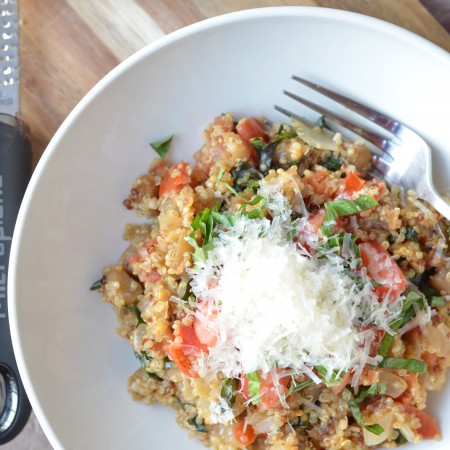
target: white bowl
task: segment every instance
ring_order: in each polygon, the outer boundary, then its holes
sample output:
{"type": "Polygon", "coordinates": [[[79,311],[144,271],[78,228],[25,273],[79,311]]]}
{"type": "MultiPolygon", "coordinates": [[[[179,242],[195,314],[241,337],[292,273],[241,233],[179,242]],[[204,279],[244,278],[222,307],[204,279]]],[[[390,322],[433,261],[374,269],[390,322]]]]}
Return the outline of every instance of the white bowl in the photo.
{"type": "MultiPolygon", "coordinates": [[[[363,16],[334,10],[300,7],[283,7],[238,12],[198,23],[163,38],[129,58],[98,83],[69,116],[53,139],[36,169],[23,201],[14,237],[9,276],[9,307],[13,341],[20,371],[34,410],[49,440],[56,449],[202,449],[201,444],[188,439],[188,432],[177,427],[171,409],[156,405],[151,407],[132,401],[126,389],[127,378],[139,365],[126,342],[115,334],[116,321],[109,305],[102,304],[99,294],[88,291],[91,283],[98,278],[104,265],[115,261],[125,245],[121,237],[124,224],[137,219],[121,205],[135,176],[145,171],[154,154],[148,143],[175,133],[170,159],[187,158],[201,146],[201,130],[215,115],[228,111],[241,115],[261,115],[282,119],[273,109],[274,103],[293,108],[297,106],[281,94],[283,88],[302,90],[289,77],[298,74],[352,95],[396,117],[420,132],[433,147],[434,175],[437,188],[442,192],[450,189],[450,129],[448,125],[450,98],[450,57],[446,52],[421,38],[392,25],[363,16]]],[[[450,449],[450,388],[435,396],[431,406],[443,430],[443,440],[432,444],[433,449],[450,449]]],[[[413,448],[431,448],[431,442],[413,448]]]]}

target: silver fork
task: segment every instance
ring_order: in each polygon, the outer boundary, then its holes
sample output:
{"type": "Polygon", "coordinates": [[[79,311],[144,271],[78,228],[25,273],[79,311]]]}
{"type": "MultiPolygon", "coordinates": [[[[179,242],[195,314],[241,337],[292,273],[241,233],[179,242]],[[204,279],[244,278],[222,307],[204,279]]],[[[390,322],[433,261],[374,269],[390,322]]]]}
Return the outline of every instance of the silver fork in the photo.
{"type": "MultiPolygon", "coordinates": [[[[371,121],[386,131],[390,138],[380,135],[357,124],[323,107],[289,91],[283,91],[283,93],[343,127],[353,132],[372,144],[381,151],[381,155],[373,154],[371,176],[384,179],[389,185],[397,185],[407,191],[412,189],[418,197],[428,202],[443,216],[450,220],[450,205],[437,193],[431,178],[431,151],[429,145],[415,132],[401,123],[379,112],[360,103],[317,84],[294,75],[292,78],[371,121]]],[[[275,105],[275,109],[288,116],[304,121],[303,118],[282,107],[275,105]]]]}

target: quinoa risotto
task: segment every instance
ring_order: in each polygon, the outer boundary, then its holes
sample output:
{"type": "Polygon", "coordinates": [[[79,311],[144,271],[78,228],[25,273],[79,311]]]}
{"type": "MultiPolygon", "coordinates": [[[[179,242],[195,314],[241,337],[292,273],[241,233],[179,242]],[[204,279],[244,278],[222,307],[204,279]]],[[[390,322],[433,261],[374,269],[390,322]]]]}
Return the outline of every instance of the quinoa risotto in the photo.
{"type": "Polygon", "coordinates": [[[328,130],[323,117],[312,127],[295,120],[290,125],[269,123],[253,118],[241,118],[237,123],[230,113],[217,117],[204,131],[205,144],[194,156],[194,164],[182,162],[172,165],[164,160],[172,138],[151,144],[160,156],[146,173],[137,178],[123,206],[148,220],[144,223],[127,225],[123,234],[128,246],[116,264],[105,267],[102,279],[92,285],[117,312],[119,335],[128,340],[141,366],[127,381],[132,398],[149,404],[156,401],[175,409],[179,425],[188,429],[208,447],[221,450],[242,449],[351,449],[390,448],[427,439],[441,439],[438,423],[426,413],[427,391],[441,389],[450,360],[450,293],[449,222],[411,192],[405,192],[378,179],[368,177],[372,156],[363,142],[350,143],[328,130]]]}

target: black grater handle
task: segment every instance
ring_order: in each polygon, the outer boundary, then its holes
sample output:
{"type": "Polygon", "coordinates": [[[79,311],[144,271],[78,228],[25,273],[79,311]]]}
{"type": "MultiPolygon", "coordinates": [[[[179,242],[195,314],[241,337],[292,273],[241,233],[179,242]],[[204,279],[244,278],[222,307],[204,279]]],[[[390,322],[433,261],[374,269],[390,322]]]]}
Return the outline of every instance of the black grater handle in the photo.
{"type": "Polygon", "coordinates": [[[31,407],[21,380],[13,350],[10,331],[7,302],[7,286],[8,264],[12,237],[17,216],[22,199],[31,175],[31,146],[28,136],[28,130],[25,124],[15,117],[0,113],[0,445],[4,444],[18,435],[27,422],[31,411],[31,407]]]}

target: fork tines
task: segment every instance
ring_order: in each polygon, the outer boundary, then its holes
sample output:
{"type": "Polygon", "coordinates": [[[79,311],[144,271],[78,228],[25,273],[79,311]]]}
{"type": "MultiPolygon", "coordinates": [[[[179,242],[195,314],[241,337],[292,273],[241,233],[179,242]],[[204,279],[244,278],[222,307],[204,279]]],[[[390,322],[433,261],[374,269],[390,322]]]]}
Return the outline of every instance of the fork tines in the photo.
{"type": "MultiPolygon", "coordinates": [[[[379,172],[384,173],[388,170],[387,166],[393,159],[395,151],[399,149],[399,145],[392,139],[389,139],[357,124],[344,117],[297,94],[284,90],[283,93],[289,97],[315,111],[334,122],[356,134],[372,144],[383,152],[383,156],[374,155],[374,166],[379,172]]],[[[322,86],[294,75],[292,78],[296,81],[305,85],[352,111],[366,118],[394,136],[394,139],[400,141],[401,135],[405,133],[406,127],[395,120],[354,100],[330,90],[322,86]]],[[[276,105],[275,109],[288,116],[303,120],[297,115],[286,109],[276,105]]]]}

